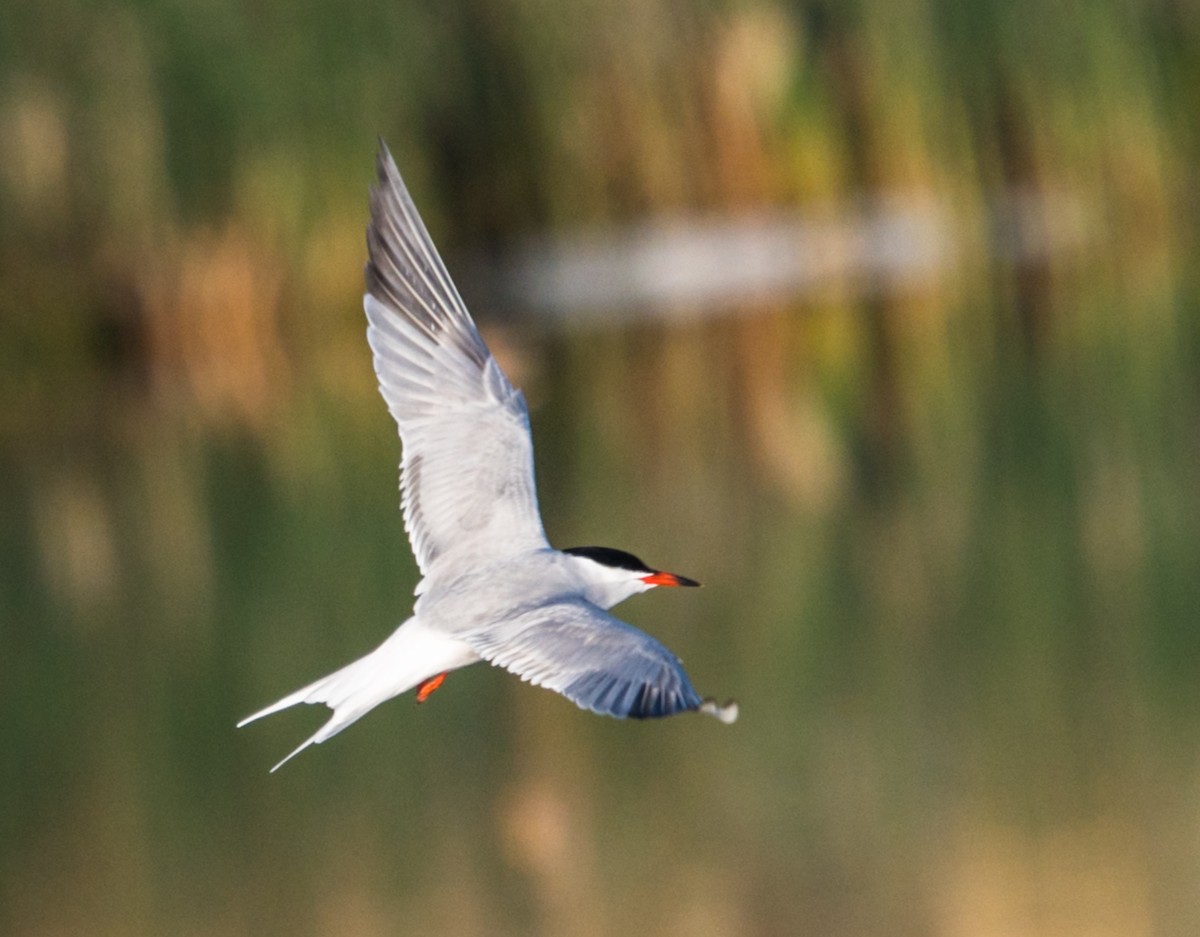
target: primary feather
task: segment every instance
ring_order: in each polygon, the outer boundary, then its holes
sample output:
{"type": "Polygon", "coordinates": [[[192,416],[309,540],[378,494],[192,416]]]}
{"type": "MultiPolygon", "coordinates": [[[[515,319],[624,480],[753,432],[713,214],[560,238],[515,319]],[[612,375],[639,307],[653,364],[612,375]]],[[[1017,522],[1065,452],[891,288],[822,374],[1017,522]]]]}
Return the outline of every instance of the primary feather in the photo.
{"type": "Polygon", "coordinates": [[[404,453],[401,469],[402,510],[417,563],[425,575],[437,559],[456,552],[482,559],[547,546],[537,506],[528,413],[522,394],[511,385],[482,340],[444,266],[385,147],[377,161],[378,185],[372,190],[364,305],[369,322],[368,335],[381,392],[399,429],[404,453]]]}
{"type": "Polygon", "coordinates": [[[657,640],[583,600],[577,599],[550,603],[521,613],[481,632],[463,636],[481,657],[514,673],[530,683],[560,692],[582,708],[613,717],[654,718],[698,708],[702,703],[677,657],[657,640]]]}

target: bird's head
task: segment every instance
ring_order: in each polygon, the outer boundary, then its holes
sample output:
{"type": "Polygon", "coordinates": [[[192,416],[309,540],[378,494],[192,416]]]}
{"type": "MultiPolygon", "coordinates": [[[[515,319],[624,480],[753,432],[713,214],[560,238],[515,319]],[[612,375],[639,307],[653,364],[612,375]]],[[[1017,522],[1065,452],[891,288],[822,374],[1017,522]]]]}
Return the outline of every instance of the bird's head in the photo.
{"type": "Polygon", "coordinates": [[[700,586],[698,582],[676,574],[654,569],[632,554],[620,550],[603,547],[575,547],[562,551],[570,556],[583,583],[586,598],[599,607],[609,609],[632,596],[658,586],[700,586]]]}

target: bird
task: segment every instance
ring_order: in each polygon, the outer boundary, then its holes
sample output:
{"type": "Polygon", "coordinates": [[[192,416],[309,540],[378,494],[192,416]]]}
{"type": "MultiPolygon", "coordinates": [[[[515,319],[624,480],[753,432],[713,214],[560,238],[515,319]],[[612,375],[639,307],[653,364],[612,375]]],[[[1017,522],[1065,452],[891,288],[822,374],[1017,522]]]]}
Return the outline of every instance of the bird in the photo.
{"type": "Polygon", "coordinates": [[[411,615],[375,650],[240,721],[238,728],[298,704],[325,704],[333,713],[321,728],[273,768],[272,772],[312,745],[326,741],[386,701],[415,688],[417,702],[425,702],[453,670],[484,661],[562,695],[585,710],[618,718],[648,719],[696,710],[731,724],[739,713],[735,700],[722,705],[697,693],[679,659],[657,639],[607,613],[617,603],[656,587],[698,587],[693,579],[654,568],[625,550],[590,546],[557,550],[549,545],[538,510],[528,409],[521,391],[511,384],[481,336],[434,245],[384,141],[380,140],[370,201],[363,304],[378,387],[398,428],[401,444],[400,484],[402,517],[420,574],[411,615]]]}

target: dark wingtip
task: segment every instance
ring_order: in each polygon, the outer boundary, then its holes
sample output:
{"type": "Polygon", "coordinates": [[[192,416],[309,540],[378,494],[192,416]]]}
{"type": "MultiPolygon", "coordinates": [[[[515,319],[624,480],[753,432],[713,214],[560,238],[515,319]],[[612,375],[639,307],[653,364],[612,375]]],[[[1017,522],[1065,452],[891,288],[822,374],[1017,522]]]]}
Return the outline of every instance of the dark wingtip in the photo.
{"type": "Polygon", "coordinates": [[[660,678],[653,680],[624,681],[610,673],[592,672],[583,676],[560,692],[581,707],[602,715],[640,720],[661,718],[700,708],[704,704],[686,680],[660,678]]]}
{"type": "Polygon", "coordinates": [[[376,164],[382,178],[386,168],[390,164],[394,164],[394,160],[384,139],[381,135],[377,137],[377,147],[376,164]]]}
{"type": "Polygon", "coordinates": [[[383,198],[382,192],[394,184],[399,178],[399,172],[391,153],[383,139],[379,138],[379,148],[376,155],[376,183],[371,188],[371,204],[373,213],[379,199],[383,198]]]}

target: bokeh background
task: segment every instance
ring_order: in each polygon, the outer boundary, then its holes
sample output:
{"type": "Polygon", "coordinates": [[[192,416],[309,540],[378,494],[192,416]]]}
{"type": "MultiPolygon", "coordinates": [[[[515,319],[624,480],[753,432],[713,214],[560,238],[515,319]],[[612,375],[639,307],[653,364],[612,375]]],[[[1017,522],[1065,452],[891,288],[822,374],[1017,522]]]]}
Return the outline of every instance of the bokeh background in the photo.
{"type": "Polygon", "coordinates": [[[1197,314],[1200,6],[1195,0],[723,0],[240,2],[9,0],[0,14],[0,932],[7,935],[821,935],[825,937],[1183,937],[1200,922],[1200,318],[1197,314]],[[599,719],[489,667],[459,672],[422,708],[401,698],[271,776],[266,770],[325,719],[308,707],[235,732],[237,719],[373,647],[407,614],[415,572],[397,509],[395,430],[374,387],[360,306],[366,200],[378,135],[388,142],[486,337],[531,403],[543,513],[554,543],[619,545],[708,586],[636,599],[620,610],[681,654],[701,691],[742,702],[736,727],[690,716],[647,725],[599,719]]]}

